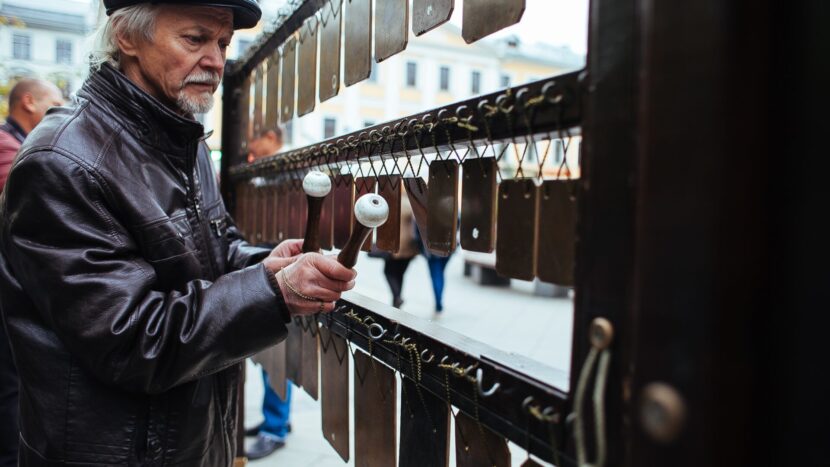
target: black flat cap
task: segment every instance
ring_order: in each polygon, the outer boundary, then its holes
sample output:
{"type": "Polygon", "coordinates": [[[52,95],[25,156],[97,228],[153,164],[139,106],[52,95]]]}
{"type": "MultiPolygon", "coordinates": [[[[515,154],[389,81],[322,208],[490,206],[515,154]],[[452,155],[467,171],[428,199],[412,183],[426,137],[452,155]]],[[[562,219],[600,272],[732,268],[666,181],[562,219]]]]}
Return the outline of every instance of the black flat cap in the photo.
{"type": "Polygon", "coordinates": [[[108,16],[118,9],[143,3],[169,3],[228,8],[232,9],[234,16],[234,29],[244,29],[254,27],[261,17],[262,12],[258,4],[255,0],[105,0],[103,1],[108,16]]]}

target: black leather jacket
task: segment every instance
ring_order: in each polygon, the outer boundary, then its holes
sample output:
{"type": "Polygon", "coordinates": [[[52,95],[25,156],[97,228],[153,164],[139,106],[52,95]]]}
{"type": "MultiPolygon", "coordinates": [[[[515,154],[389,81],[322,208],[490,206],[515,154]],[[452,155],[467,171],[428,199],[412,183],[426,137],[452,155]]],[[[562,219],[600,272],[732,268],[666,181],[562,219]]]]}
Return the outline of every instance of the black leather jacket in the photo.
{"type": "Polygon", "coordinates": [[[235,452],[236,400],[242,360],[284,339],[287,312],[278,288],[260,261],[269,251],[250,246],[242,239],[224,208],[200,123],[176,115],[108,65],[87,80],[74,107],[53,109],[29,136],[16,159],[0,203],[0,306],[20,375],[21,434],[20,465],[231,465],[235,452]]]}

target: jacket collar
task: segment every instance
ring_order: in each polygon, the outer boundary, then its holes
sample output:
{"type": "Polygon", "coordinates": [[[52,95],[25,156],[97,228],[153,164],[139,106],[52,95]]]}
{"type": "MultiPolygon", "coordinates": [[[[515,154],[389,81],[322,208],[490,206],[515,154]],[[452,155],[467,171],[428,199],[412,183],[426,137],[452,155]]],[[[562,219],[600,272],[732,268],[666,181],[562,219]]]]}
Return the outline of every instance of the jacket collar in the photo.
{"type": "Polygon", "coordinates": [[[22,144],[28,134],[23,129],[16,121],[12,116],[8,116],[4,124],[0,126],[0,130],[5,131],[13,137],[20,143],[22,144]]]}
{"type": "Polygon", "coordinates": [[[140,88],[122,73],[106,62],[100,69],[89,76],[78,94],[89,99],[92,103],[106,108],[119,117],[125,129],[137,138],[174,156],[184,157],[188,155],[186,149],[204,136],[203,126],[193,119],[178,115],[158,100],[140,88]]]}

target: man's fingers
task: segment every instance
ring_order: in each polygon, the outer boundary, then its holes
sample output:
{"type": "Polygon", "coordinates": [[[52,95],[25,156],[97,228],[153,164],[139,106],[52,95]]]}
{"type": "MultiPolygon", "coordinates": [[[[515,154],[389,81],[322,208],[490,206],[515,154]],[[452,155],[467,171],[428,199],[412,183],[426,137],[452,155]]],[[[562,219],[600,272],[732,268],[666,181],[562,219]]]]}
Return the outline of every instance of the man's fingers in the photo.
{"type": "Polygon", "coordinates": [[[348,282],[354,280],[357,273],[353,269],[347,268],[338,262],[334,256],[330,256],[316,255],[314,259],[315,264],[320,271],[329,278],[337,281],[348,282]]]}

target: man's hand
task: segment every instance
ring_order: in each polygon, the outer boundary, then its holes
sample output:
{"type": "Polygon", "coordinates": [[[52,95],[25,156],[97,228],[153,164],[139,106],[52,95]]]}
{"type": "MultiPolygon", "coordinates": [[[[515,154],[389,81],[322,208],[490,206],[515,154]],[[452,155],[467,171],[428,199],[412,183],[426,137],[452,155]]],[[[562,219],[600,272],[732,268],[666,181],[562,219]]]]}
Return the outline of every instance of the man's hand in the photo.
{"type": "Polygon", "coordinates": [[[281,270],[276,276],[286,304],[292,316],[300,316],[323,312],[329,312],[333,310],[335,301],[339,299],[342,292],[349,290],[354,287],[356,272],[343,266],[337,261],[335,256],[324,256],[318,253],[306,253],[301,255],[290,265],[281,270]]]}
{"type": "Polygon", "coordinates": [[[271,252],[268,257],[262,261],[271,274],[275,274],[295,261],[302,252],[302,248],[303,240],[298,239],[284,240],[275,248],[271,252]]]}

